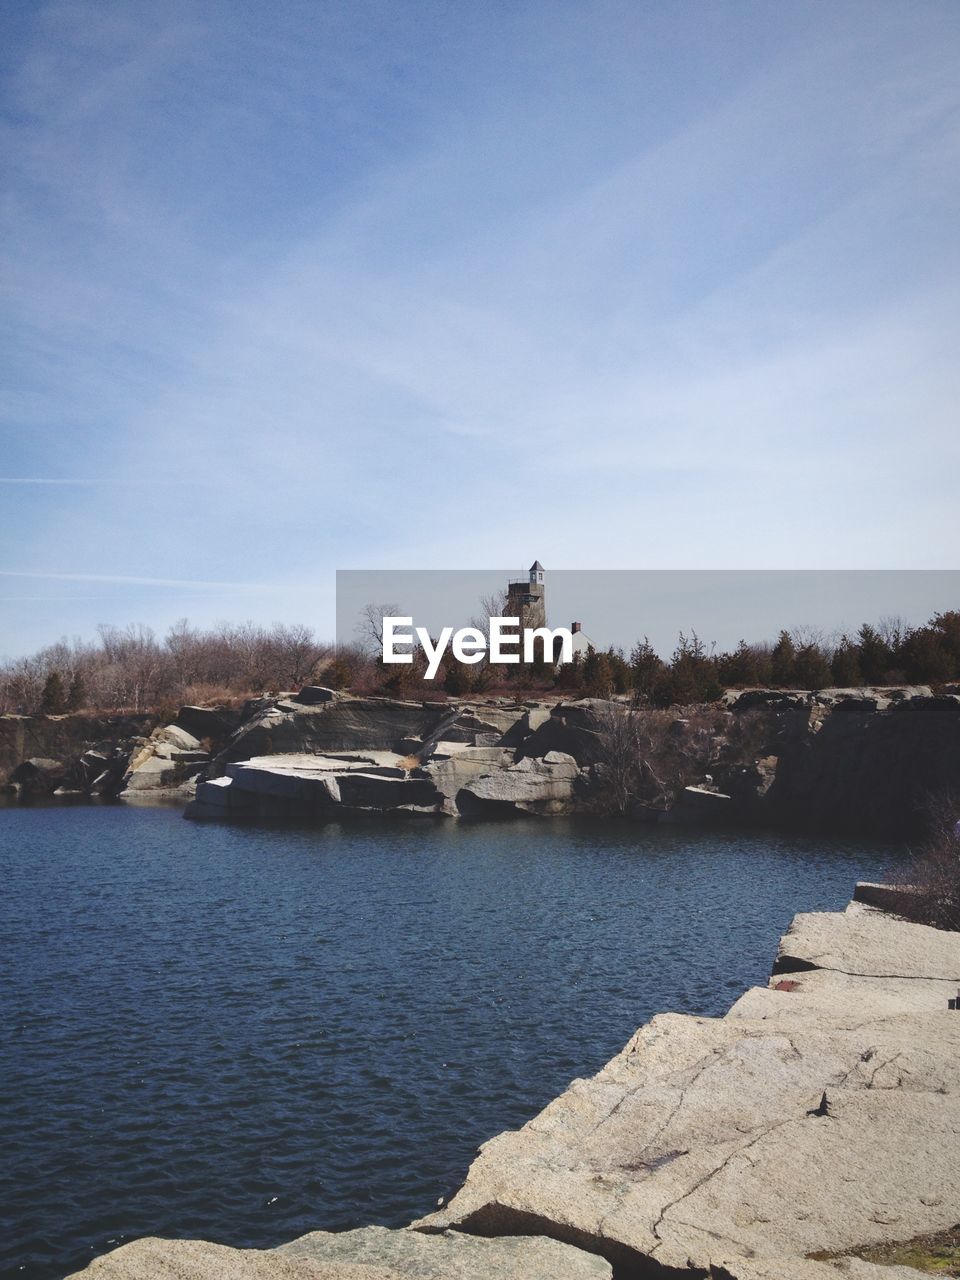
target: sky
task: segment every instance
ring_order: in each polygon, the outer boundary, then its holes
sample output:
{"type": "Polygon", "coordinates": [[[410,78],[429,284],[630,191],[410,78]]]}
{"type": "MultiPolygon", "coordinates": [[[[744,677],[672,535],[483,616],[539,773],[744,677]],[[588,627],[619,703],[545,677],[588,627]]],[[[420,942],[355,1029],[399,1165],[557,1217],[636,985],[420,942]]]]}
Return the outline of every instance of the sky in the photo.
{"type": "Polygon", "coordinates": [[[460,3],[417,0],[42,3],[0,2],[0,656],[116,622],[302,621],[333,635],[335,570],[524,567],[538,557],[549,569],[957,569],[960,265],[960,6],[953,0],[793,0],[460,3]]]}

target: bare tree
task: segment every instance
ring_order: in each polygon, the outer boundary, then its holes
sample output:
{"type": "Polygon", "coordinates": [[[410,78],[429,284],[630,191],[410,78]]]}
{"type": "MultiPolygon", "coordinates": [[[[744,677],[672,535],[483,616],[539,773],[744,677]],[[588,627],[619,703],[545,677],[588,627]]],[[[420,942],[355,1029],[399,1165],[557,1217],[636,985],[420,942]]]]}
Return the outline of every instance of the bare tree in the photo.
{"type": "Polygon", "coordinates": [[[631,708],[612,705],[597,713],[597,729],[601,754],[595,803],[601,811],[623,815],[640,810],[662,810],[670,808],[683,788],[704,775],[715,749],[718,712],[713,708],[693,709],[680,719],[669,711],[631,708]]]}
{"type": "Polygon", "coordinates": [[[893,653],[897,651],[909,633],[910,629],[908,622],[900,615],[885,615],[879,619],[877,631],[881,639],[893,653]]]}
{"type": "Polygon", "coordinates": [[[383,617],[404,616],[401,606],[395,603],[368,603],[363,608],[359,619],[354,629],[358,639],[358,644],[368,657],[378,657],[382,654],[383,632],[383,617]]]}

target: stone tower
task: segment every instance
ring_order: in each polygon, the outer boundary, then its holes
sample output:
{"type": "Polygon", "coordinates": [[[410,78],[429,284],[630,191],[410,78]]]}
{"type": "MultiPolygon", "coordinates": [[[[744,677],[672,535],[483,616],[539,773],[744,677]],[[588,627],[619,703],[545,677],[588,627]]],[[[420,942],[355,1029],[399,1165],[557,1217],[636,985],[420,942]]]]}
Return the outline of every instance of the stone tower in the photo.
{"type": "Polygon", "coordinates": [[[541,563],[537,559],[530,568],[526,577],[510,580],[508,584],[506,611],[505,617],[519,617],[521,630],[546,626],[545,591],[545,572],[541,563]]]}

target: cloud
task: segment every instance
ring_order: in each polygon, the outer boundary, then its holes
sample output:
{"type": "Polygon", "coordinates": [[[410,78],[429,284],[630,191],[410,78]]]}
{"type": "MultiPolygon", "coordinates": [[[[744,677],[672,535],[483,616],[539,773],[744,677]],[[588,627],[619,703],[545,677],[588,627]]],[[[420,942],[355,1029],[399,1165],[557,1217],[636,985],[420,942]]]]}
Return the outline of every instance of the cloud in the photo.
{"type": "Polygon", "coordinates": [[[338,566],[514,563],[748,565],[942,563],[960,528],[947,477],[955,459],[958,117],[956,9],[933,2],[921,12],[881,3],[695,12],[599,2],[568,12],[532,3],[501,12],[426,6],[415,33],[386,6],[363,4],[309,22],[300,6],[282,3],[272,19],[184,1],[170,11],[45,5],[19,58],[14,123],[5,127],[16,175],[5,204],[9,332],[18,374],[3,402],[10,476],[7,557],[53,575],[65,564],[117,585],[233,589],[235,575],[259,580],[257,608],[309,596],[338,566]],[[76,467],[97,481],[55,477],[76,467]]]}

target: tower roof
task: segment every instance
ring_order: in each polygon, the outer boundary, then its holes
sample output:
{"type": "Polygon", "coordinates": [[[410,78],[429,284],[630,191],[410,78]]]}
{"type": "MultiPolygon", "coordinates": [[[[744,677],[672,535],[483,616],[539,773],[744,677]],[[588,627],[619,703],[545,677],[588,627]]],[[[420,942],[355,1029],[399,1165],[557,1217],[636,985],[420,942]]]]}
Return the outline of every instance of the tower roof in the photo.
{"type": "Polygon", "coordinates": [[[540,562],[537,559],[530,568],[530,572],[538,571],[545,572],[544,568],[540,562]]]}

